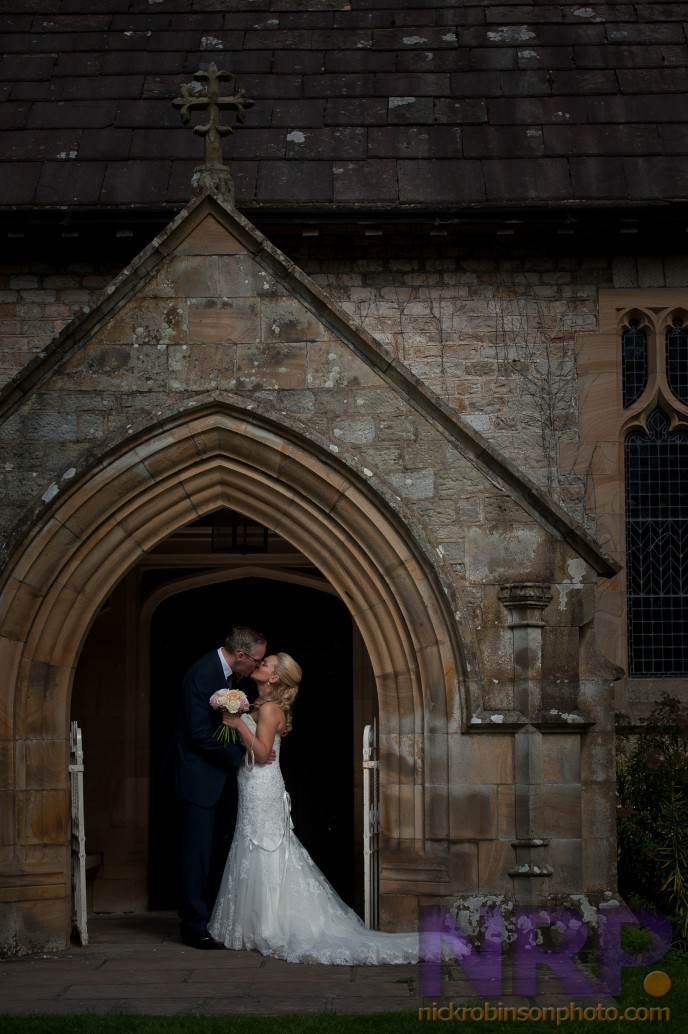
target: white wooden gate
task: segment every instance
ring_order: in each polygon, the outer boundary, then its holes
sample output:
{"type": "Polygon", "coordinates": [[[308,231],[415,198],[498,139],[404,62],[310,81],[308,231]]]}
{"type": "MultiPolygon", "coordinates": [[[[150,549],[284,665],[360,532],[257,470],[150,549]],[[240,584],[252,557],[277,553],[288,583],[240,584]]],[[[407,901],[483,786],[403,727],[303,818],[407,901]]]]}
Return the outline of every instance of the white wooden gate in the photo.
{"type": "Polygon", "coordinates": [[[377,756],[377,728],[375,720],[372,725],[365,726],[363,736],[363,806],[364,828],[364,889],[365,893],[364,912],[365,926],[371,929],[379,929],[379,860],[380,838],[379,783],[379,762],[377,756]]]}
{"type": "Polygon", "coordinates": [[[70,763],[69,768],[71,784],[71,823],[72,833],[71,840],[72,882],[74,903],[73,928],[82,946],[88,946],[85,836],[84,823],[83,756],[81,730],[75,720],[71,724],[70,747],[70,763]]]}

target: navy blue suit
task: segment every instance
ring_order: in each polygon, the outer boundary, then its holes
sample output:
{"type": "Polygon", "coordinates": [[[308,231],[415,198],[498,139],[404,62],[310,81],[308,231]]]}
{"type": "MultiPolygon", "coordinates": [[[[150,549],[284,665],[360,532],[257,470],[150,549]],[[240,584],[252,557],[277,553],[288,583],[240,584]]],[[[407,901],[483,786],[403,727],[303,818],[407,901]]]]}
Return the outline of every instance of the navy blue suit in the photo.
{"type": "Polygon", "coordinates": [[[240,742],[224,743],[212,735],[222,722],[222,712],[211,709],[209,701],[213,693],[225,687],[226,682],[218,651],[213,651],[197,661],[186,674],[183,681],[183,697],[175,734],[169,748],[165,765],[175,794],[182,799],[183,817],[181,855],[181,898],[179,910],[183,936],[206,933],[211,904],[207,901],[215,819],[215,807],[233,770],[241,764],[244,752],[240,742]]]}

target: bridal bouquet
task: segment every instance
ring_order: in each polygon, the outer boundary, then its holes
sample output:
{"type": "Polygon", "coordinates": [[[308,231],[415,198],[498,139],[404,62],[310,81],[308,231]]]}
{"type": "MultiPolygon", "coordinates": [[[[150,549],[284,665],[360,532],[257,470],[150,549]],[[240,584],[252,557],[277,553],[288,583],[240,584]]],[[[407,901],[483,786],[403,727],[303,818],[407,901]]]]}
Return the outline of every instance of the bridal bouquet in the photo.
{"type": "MultiPolygon", "coordinates": [[[[217,691],[211,696],[209,703],[214,710],[225,710],[233,715],[248,712],[250,706],[246,694],[238,690],[225,688],[217,691]]],[[[221,723],[213,735],[225,743],[231,738],[233,742],[237,742],[237,735],[235,730],[221,723]]]]}

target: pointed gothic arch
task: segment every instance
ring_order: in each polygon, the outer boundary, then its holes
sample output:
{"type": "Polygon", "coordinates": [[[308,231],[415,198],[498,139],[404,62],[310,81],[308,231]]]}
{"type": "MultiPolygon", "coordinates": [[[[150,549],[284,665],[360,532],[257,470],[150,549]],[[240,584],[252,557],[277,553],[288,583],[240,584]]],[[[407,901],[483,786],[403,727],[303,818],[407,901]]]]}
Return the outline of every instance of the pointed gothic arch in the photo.
{"type": "Polygon", "coordinates": [[[384,823],[392,851],[422,859],[428,841],[448,836],[448,750],[437,752],[439,737],[458,730],[469,705],[458,697],[467,684],[463,672],[479,670],[468,633],[464,644],[457,641],[457,623],[426,554],[398,517],[361,478],[305,440],[297,441],[229,406],[216,404],[180,416],[122,443],[59,494],[10,567],[0,595],[0,634],[14,717],[16,759],[12,825],[16,843],[16,872],[28,898],[45,895],[47,880],[59,914],[61,900],[67,924],[70,892],[65,847],[68,841],[67,743],[72,680],[83,642],[104,598],[144,553],[178,527],[229,504],[282,535],[314,563],[347,606],[367,648],[376,681],[385,765],[384,823]],[[434,753],[432,787],[424,771],[423,737],[433,736],[434,753]],[[28,762],[32,753],[43,758],[33,777],[28,762]],[[31,860],[39,853],[51,862],[37,869],[31,860]]]}

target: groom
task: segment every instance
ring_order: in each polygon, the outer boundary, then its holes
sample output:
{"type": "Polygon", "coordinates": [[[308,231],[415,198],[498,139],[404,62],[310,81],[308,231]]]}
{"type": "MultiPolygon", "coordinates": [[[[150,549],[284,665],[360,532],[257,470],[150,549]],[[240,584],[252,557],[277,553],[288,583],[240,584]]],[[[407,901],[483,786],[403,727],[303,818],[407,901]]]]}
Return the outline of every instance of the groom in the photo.
{"type": "Polygon", "coordinates": [[[244,750],[240,743],[223,742],[212,735],[221,723],[222,712],[211,709],[209,701],[214,692],[231,684],[232,675],[250,675],[264,658],[267,642],[266,637],[242,625],[231,630],[224,646],[202,657],[187,672],[183,681],[183,695],[176,729],[167,754],[166,767],[175,793],[182,801],[181,868],[181,897],[179,910],[182,940],[185,945],[206,950],[223,948],[209,934],[207,926],[210,915],[208,896],[216,807],[229,776],[242,762],[244,750]]]}

